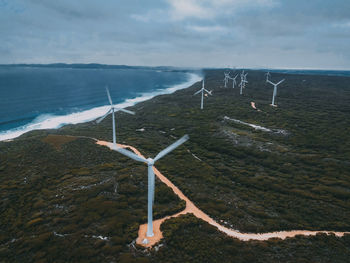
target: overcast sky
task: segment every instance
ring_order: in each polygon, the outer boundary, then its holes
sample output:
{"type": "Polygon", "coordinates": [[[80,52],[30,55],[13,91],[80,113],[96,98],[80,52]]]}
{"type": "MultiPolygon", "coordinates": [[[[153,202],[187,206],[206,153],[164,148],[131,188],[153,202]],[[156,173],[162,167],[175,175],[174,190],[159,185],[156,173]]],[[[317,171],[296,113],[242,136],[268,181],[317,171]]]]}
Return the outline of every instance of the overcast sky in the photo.
{"type": "Polygon", "coordinates": [[[294,68],[350,69],[350,0],[170,0],[0,0],[0,64],[11,63],[101,63],[108,64],[190,66],[199,67],[224,67],[229,66],[244,67],[294,68]]]}

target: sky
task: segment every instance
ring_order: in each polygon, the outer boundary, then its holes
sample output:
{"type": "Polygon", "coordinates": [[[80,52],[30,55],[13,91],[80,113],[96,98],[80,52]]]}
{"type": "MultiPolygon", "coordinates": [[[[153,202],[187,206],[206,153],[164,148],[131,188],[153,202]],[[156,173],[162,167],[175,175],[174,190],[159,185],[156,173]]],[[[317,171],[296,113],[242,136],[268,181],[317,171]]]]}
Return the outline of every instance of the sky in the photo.
{"type": "Polygon", "coordinates": [[[97,63],[119,65],[171,66],[188,67],[286,68],[311,69],[350,69],[350,0],[166,0],[0,0],[0,64],[25,63],[97,63]]]}

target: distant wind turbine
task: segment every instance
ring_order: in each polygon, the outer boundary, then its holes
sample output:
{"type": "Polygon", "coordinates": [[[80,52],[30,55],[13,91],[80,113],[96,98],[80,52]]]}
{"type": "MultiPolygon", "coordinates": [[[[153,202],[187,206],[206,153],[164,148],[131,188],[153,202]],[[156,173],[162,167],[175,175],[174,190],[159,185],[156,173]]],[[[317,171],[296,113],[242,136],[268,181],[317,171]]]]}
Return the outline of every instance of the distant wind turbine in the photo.
{"type": "Polygon", "coordinates": [[[224,72],[224,77],[225,75],[223,82],[224,80],[224,87],[227,88],[227,84],[229,80],[230,79],[231,79],[229,72],[224,72]]]}
{"type": "Polygon", "coordinates": [[[246,75],[247,77],[248,73],[244,74],[244,70],[243,70],[240,76],[241,80],[240,85],[239,83],[240,89],[240,95],[244,94],[243,93],[243,88],[245,88],[245,84],[249,82],[246,80],[246,75]]]}
{"type": "Polygon", "coordinates": [[[203,102],[204,92],[209,93],[207,94],[212,95],[211,91],[209,91],[204,88],[205,84],[204,78],[203,77],[202,84],[202,88],[198,91],[195,93],[193,94],[196,95],[200,93],[201,93],[201,109],[203,109],[203,102]]]}
{"type": "Polygon", "coordinates": [[[116,146],[116,135],[115,118],[115,112],[120,111],[130,114],[134,115],[136,113],[122,108],[118,108],[114,105],[113,104],[109,91],[108,87],[106,87],[107,94],[109,102],[111,107],[107,112],[107,113],[100,118],[96,120],[96,123],[99,123],[104,119],[111,113],[112,113],[112,117],[113,133],[113,145],[116,146]]]}
{"type": "Polygon", "coordinates": [[[285,79],[283,79],[277,83],[274,83],[269,80],[266,81],[274,86],[274,87],[272,99],[272,104],[270,105],[275,106],[277,106],[273,103],[275,102],[275,98],[277,94],[277,86],[282,83],[285,79]]]}
{"type": "Polygon", "coordinates": [[[238,77],[238,73],[235,77],[229,77],[229,79],[231,79],[233,83],[232,82],[233,85],[232,86],[233,90],[236,84],[237,84],[236,79],[238,77]]]}
{"type": "Polygon", "coordinates": [[[153,215],[152,213],[154,197],[155,185],[155,177],[153,167],[155,162],[163,157],[178,147],[189,139],[189,135],[185,135],[174,143],[169,146],[157,154],[154,159],[150,158],[146,159],[128,150],[118,147],[113,148],[120,153],[136,161],[143,162],[148,165],[148,214],[147,233],[147,237],[151,237],[154,235],[153,230],[153,215]]]}
{"type": "Polygon", "coordinates": [[[269,71],[266,73],[265,72],[266,78],[266,82],[268,82],[269,78],[271,75],[269,71]]]}

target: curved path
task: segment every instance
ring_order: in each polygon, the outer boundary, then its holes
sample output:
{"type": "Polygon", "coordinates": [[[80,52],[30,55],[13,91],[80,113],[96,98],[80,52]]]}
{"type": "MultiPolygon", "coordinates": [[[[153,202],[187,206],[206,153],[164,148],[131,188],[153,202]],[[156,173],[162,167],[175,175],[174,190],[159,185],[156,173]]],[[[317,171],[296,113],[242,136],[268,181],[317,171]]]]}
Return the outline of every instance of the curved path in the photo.
{"type": "MultiPolygon", "coordinates": [[[[163,237],[160,227],[164,221],[170,218],[185,214],[190,213],[199,218],[214,226],[219,230],[225,233],[229,236],[236,238],[243,241],[256,240],[261,240],[259,241],[267,240],[271,238],[277,238],[284,239],[288,237],[294,237],[298,235],[312,236],[318,233],[333,234],[341,238],[345,234],[350,234],[350,232],[319,231],[298,230],[263,233],[242,233],[237,230],[231,229],[221,225],[198,208],[183,194],[181,190],[177,187],[154,167],[154,173],[161,181],[171,188],[178,197],[186,202],[186,208],[182,211],[173,215],[169,216],[153,221],[154,237],[146,237],[147,224],[140,225],[138,236],[136,243],[145,247],[151,247],[161,240],[163,237]]],[[[136,154],[145,158],[136,148],[126,145],[117,144],[119,147],[128,148],[135,152],[136,154]]],[[[112,150],[113,144],[105,141],[98,141],[95,143],[108,147],[112,150]]]]}
{"type": "Polygon", "coordinates": [[[251,102],[251,107],[256,110],[257,110],[255,103],[256,102],[251,102]]]}
{"type": "Polygon", "coordinates": [[[256,105],[255,102],[251,102],[251,107],[256,110],[260,112],[261,112],[261,110],[257,108],[256,109],[256,105]]]}

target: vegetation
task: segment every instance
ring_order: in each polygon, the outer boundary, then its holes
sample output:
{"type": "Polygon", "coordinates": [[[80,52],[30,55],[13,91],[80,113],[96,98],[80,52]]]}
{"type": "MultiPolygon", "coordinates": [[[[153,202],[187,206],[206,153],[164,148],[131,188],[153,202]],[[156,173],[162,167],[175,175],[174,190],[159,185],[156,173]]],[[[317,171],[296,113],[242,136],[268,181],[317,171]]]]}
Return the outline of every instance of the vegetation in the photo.
{"type": "MultiPolygon", "coordinates": [[[[209,70],[205,72],[207,89],[213,90],[213,96],[205,98],[204,111],[199,108],[200,98],[191,95],[202,86],[198,82],[188,89],[177,91],[175,95],[162,95],[134,106],[135,117],[117,112],[117,142],[133,145],[147,157],[151,157],[185,133],[191,135],[188,142],[157,162],[156,167],[176,185],[200,208],[218,221],[243,232],[264,232],[299,229],[350,231],[350,77],[273,74],[272,79],[286,78],[286,82],[280,85],[276,101],[278,108],[269,107],[273,87],[264,82],[264,72],[249,71],[247,87],[241,97],[237,88],[222,88],[223,71],[209,70]],[[224,118],[224,116],[276,130],[286,130],[286,134],[260,131],[224,118]],[[251,100],[255,102],[259,112],[250,107],[251,100]]],[[[99,126],[92,123],[69,125],[54,131],[36,131],[28,133],[13,141],[0,143],[1,212],[0,231],[0,258],[10,262],[79,262],[113,261],[118,262],[327,262],[344,262],[349,256],[349,236],[342,238],[322,235],[264,242],[243,242],[227,237],[204,222],[188,215],[166,221],[162,226],[165,238],[160,242],[163,246],[146,253],[133,245],[140,224],[146,222],[146,203],[147,167],[95,143],[90,139],[77,136],[86,136],[111,141],[112,128],[109,116],[99,126]]],[[[158,218],[183,210],[184,204],[166,187],[157,180],[154,217],[158,218]]]]}
{"type": "MultiPolygon", "coordinates": [[[[129,252],[128,245],[136,238],[139,225],[146,221],[147,209],[147,167],[143,165],[133,164],[126,158],[109,150],[105,147],[96,145],[93,140],[80,138],[71,141],[70,137],[50,135],[46,137],[40,136],[3,144],[1,148],[1,205],[0,258],[9,262],[68,262],[92,262],[110,260],[115,260],[119,254],[129,252]],[[66,142],[57,151],[58,142],[66,142]],[[133,169],[124,169],[129,166],[133,169]]],[[[157,190],[155,194],[156,204],[154,208],[154,217],[158,218],[181,211],[185,206],[172,191],[163,184],[157,184],[157,190]]]]}
{"type": "Polygon", "coordinates": [[[248,262],[334,262],[349,262],[349,257],[350,235],[340,238],[323,234],[319,234],[313,237],[298,236],[294,238],[289,238],[283,241],[279,239],[272,239],[263,242],[257,241],[253,241],[243,242],[229,237],[217,231],[216,228],[203,221],[196,218],[192,215],[186,215],[179,218],[175,218],[165,222],[163,226],[163,230],[168,244],[158,251],[152,254],[154,262],[248,262]]]}

